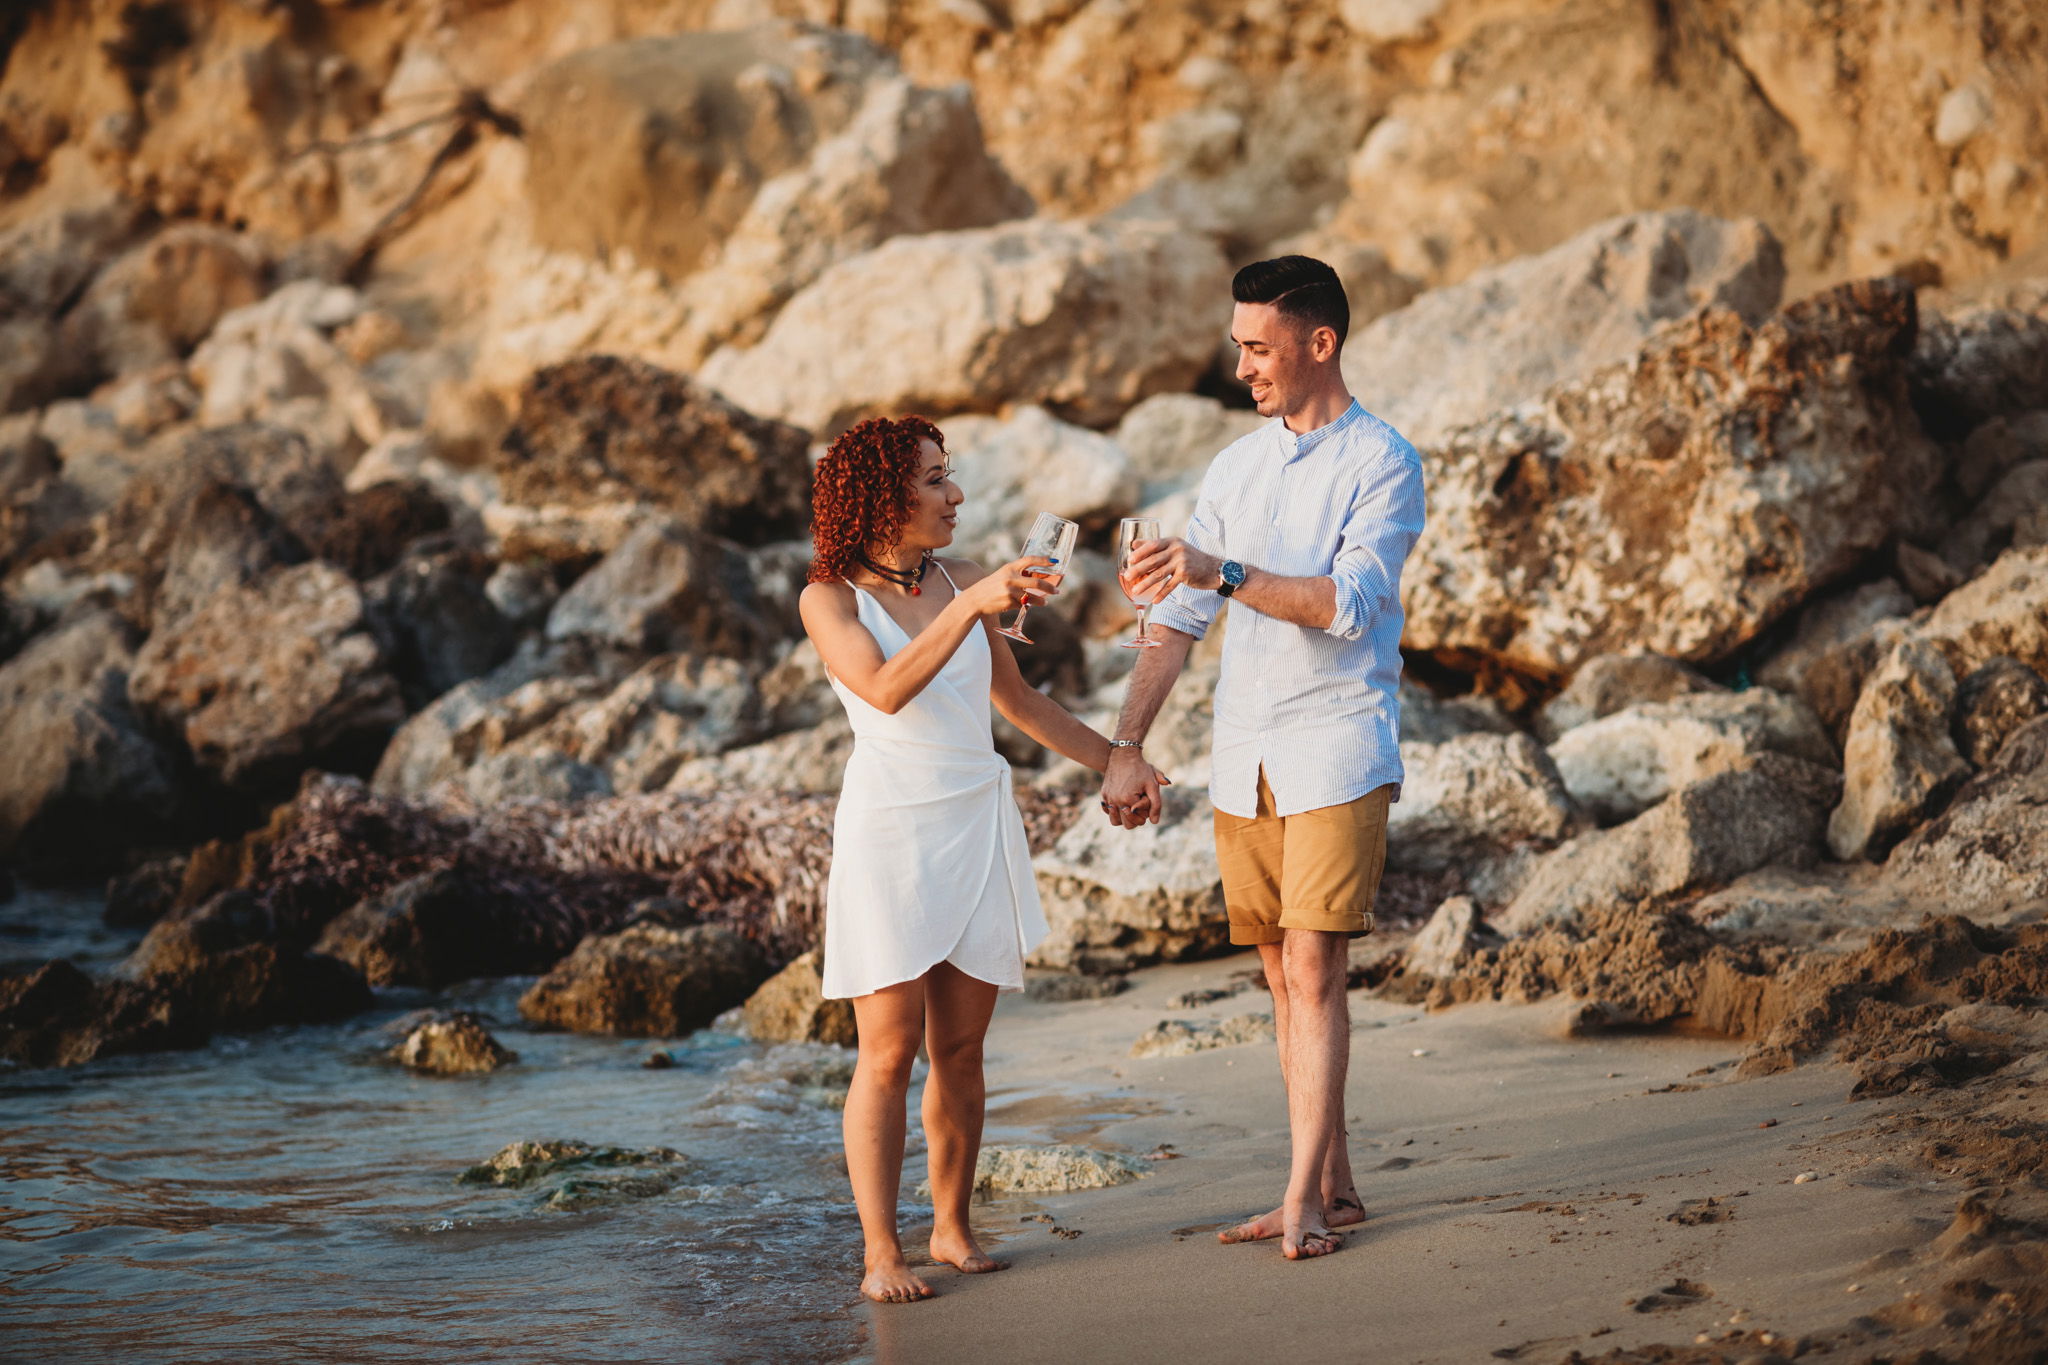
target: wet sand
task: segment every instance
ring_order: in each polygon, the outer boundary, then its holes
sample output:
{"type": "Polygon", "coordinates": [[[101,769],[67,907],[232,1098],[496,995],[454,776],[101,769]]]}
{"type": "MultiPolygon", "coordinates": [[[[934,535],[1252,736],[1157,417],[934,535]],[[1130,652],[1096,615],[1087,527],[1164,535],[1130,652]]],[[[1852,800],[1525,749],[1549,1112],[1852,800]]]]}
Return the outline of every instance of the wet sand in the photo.
{"type": "Polygon", "coordinates": [[[1257,961],[1251,956],[1143,971],[1121,997],[1055,1005],[1006,996],[990,1034],[991,1141],[1012,1125],[1143,1154],[1166,1142],[1178,1152],[1140,1181],[1113,1189],[993,1199],[978,1214],[1012,1268],[980,1278],[926,1268],[940,1298],[907,1308],[867,1308],[875,1357],[886,1362],[1198,1361],[1284,1358],[1432,1362],[1589,1359],[1659,1343],[1684,1348],[1682,1358],[1741,1358],[1850,1342],[1858,1316],[1948,1276],[1926,1250],[1951,1222],[1970,1180],[1927,1168],[1876,1133],[1915,1100],[1848,1101],[1849,1069],[1820,1063],[1741,1083],[1732,1079],[1742,1042],[1658,1034],[1565,1038],[1569,1002],[1471,1005],[1433,1013],[1353,995],[1354,1042],[1347,1102],[1361,1193],[1371,1216],[1333,1257],[1290,1264],[1274,1242],[1222,1247],[1214,1230],[1276,1204],[1288,1163],[1281,1087],[1270,1043],[1135,1062],[1129,1044],[1157,1020],[1219,1018],[1269,1007],[1258,990],[1188,1011],[1167,1006],[1182,991],[1228,985],[1257,961]],[[1050,1133],[1045,1099],[1018,1105],[1005,1098],[1050,1087],[1070,1095],[1070,1113],[1099,1116],[1050,1133]]]}

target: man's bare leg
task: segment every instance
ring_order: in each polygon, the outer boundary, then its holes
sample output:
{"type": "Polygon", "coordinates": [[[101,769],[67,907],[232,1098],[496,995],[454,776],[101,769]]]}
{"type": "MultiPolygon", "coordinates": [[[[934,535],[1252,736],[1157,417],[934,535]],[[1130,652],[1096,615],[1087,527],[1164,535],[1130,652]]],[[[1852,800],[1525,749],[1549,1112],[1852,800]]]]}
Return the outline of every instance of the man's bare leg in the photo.
{"type": "Polygon", "coordinates": [[[1286,1074],[1293,1159],[1288,1190],[1284,1200],[1283,1253],[1290,1259],[1312,1258],[1336,1251],[1342,1243],[1327,1221],[1322,1182],[1329,1145],[1343,1130],[1343,1096],[1349,1049],[1348,998],[1345,991],[1348,937],[1339,932],[1287,929],[1282,944],[1283,967],[1289,995],[1291,1020],[1286,1074]]]}
{"type": "Polygon", "coordinates": [[[907,1126],[906,1103],[910,1074],[924,1033],[925,981],[920,978],[853,1000],[858,1032],[858,1056],[842,1119],[848,1171],[864,1235],[864,1274],[860,1292],[876,1302],[907,1302],[930,1297],[934,1292],[910,1270],[902,1254],[897,1225],[897,1205],[907,1126]]]}
{"type": "MultiPolygon", "coordinates": [[[[1321,1190],[1325,1206],[1327,1226],[1334,1229],[1363,1222],[1367,1217],[1358,1194],[1348,1150],[1348,1134],[1340,1119],[1324,1157],[1321,1190]]],[[[1283,1082],[1292,1091],[1288,1065],[1291,1012],[1281,943],[1259,946],[1265,974],[1272,995],[1283,1082]]],[[[1258,1217],[1219,1232],[1218,1241],[1228,1244],[1265,1240],[1282,1236],[1285,1226],[1285,1208],[1283,1204],[1258,1217]]],[[[1346,1026],[1348,1040],[1348,1004],[1346,1026]]]]}
{"type": "Polygon", "coordinates": [[[982,1047],[999,990],[942,961],[926,975],[926,1041],[931,1067],[924,1090],[923,1112],[935,1216],[929,1251],[934,1259],[968,1273],[982,1273],[1004,1268],[981,1250],[968,1218],[984,1118],[985,1094],[982,1047]]]}

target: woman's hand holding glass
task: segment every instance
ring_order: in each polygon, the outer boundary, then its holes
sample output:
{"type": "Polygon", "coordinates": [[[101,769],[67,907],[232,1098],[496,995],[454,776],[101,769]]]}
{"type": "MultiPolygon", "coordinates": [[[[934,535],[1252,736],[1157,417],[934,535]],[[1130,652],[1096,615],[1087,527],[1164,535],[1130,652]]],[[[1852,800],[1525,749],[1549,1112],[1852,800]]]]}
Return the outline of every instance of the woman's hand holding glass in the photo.
{"type": "Polygon", "coordinates": [[[1053,560],[1047,555],[1028,554],[994,569],[960,591],[960,600],[978,616],[996,616],[1030,601],[1041,600],[1057,591],[1057,580],[1044,577],[1044,571],[1053,566],[1053,560]]]}
{"type": "MultiPolygon", "coordinates": [[[[1024,546],[1024,555],[1041,557],[1048,562],[1048,567],[1036,572],[1050,585],[1047,590],[1034,593],[1031,600],[1040,600],[1056,591],[1073,556],[1080,528],[1074,521],[1043,511],[1035,519],[1024,546]]],[[[1023,624],[1031,602],[1020,602],[1016,619],[1008,627],[998,627],[997,633],[1025,644],[1033,643],[1023,632],[1023,624]]]]}

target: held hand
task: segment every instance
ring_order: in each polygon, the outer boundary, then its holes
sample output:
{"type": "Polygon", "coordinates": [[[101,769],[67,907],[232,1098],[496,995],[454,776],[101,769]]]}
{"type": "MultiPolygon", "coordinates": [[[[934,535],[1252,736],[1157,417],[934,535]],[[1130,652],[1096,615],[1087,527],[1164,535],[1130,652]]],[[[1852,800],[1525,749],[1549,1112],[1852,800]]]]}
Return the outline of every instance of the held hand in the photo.
{"type": "Polygon", "coordinates": [[[996,616],[1017,607],[1027,600],[1036,603],[1057,592],[1057,580],[1025,572],[1030,569],[1059,571],[1046,556],[1024,556],[993,570],[960,592],[959,600],[978,616],[996,616]]]}
{"type": "Polygon", "coordinates": [[[1147,822],[1157,823],[1163,811],[1163,800],[1160,789],[1172,783],[1161,770],[1141,758],[1134,749],[1113,750],[1103,782],[1101,802],[1107,818],[1118,828],[1134,829],[1147,822]]]}
{"type": "Polygon", "coordinates": [[[1155,583],[1159,596],[1182,584],[1201,590],[1213,590],[1221,586],[1221,559],[1197,549],[1177,537],[1138,543],[1127,570],[1155,583]]]}

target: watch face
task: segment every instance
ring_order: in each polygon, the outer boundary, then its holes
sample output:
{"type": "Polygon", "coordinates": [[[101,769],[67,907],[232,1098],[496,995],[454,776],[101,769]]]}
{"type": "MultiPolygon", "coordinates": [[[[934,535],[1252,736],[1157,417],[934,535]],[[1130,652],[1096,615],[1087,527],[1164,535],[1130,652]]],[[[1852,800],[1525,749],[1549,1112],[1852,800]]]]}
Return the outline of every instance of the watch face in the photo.
{"type": "Polygon", "coordinates": [[[1226,561],[1221,568],[1221,574],[1225,581],[1233,587],[1240,586],[1245,578],[1245,572],[1242,565],[1234,561],[1226,561]]]}

